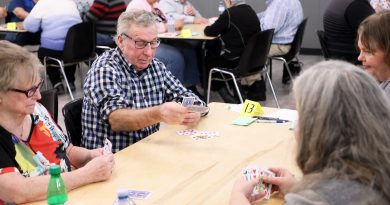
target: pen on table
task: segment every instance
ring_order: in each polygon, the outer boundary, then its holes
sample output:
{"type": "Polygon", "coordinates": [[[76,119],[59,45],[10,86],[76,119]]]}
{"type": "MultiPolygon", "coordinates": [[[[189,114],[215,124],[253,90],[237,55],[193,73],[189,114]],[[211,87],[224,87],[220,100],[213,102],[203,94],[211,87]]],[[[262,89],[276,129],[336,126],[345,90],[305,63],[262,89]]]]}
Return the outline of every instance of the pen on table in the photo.
{"type": "Polygon", "coordinates": [[[266,117],[258,116],[259,117],[255,117],[257,118],[257,122],[272,123],[285,123],[290,121],[287,120],[280,119],[278,118],[266,117]]]}

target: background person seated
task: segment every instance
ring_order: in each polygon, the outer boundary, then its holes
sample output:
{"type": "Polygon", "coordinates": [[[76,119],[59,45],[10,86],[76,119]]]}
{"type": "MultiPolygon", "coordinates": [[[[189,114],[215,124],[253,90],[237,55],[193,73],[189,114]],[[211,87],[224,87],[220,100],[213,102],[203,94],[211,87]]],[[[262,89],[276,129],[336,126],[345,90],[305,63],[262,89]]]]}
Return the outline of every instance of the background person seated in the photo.
{"type": "Polygon", "coordinates": [[[390,0],[371,0],[370,3],[375,10],[376,12],[380,12],[384,10],[389,10],[390,8],[390,0]]]}
{"type": "Polygon", "coordinates": [[[208,23],[208,19],[202,17],[202,16],[196,8],[187,0],[162,0],[160,2],[159,1],[162,12],[164,12],[167,16],[171,16],[170,15],[175,19],[184,19],[184,23],[189,24],[206,24],[208,23]]]}
{"type": "Polygon", "coordinates": [[[114,154],[103,155],[103,149],[88,150],[84,148],[73,146],[54,121],[46,109],[36,101],[41,99],[40,88],[43,83],[41,78],[42,66],[36,56],[25,49],[6,41],[0,41],[0,157],[0,205],[6,202],[19,204],[47,198],[47,191],[49,180],[48,169],[52,163],[59,165],[63,173],[61,175],[68,191],[95,182],[107,180],[111,175],[114,165],[114,154]]]}
{"type": "MultiPolygon", "coordinates": [[[[259,32],[260,32],[260,24],[255,12],[249,5],[245,4],[245,0],[225,0],[225,4],[227,8],[212,25],[207,26],[204,30],[204,34],[210,36],[220,36],[220,38],[215,40],[206,42],[207,54],[206,52],[205,60],[206,68],[208,71],[215,67],[219,67],[232,69],[238,66],[241,54],[251,36],[259,32]]],[[[238,97],[230,94],[224,83],[214,83],[212,88],[215,88],[226,103],[238,103],[238,97]]],[[[248,98],[252,100],[265,100],[265,94],[260,96],[258,95],[260,91],[255,87],[248,86],[248,98]]]]}
{"type": "MultiPolygon", "coordinates": [[[[295,80],[293,86],[299,118],[294,131],[298,147],[296,161],[303,174],[301,181],[297,179],[288,170],[281,168],[269,168],[275,173],[275,177],[268,176],[262,177],[265,183],[271,183],[273,189],[284,195],[285,204],[342,204],[349,205],[390,204],[390,142],[389,138],[390,128],[387,124],[390,120],[390,102],[387,96],[378,86],[376,80],[361,69],[349,63],[338,61],[326,61],[313,66],[305,71],[295,80]]],[[[241,175],[234,185],[231,197],[230,205],[242,205],[263,197],[264,193],[253,196],[251,194],[255,185],[259,183],[259,180],[248,181],[241,175]]]]}
{"type": "Polygon", "coordinates": [[[323,20],[325,39],[329,52],[330,58],[345,60],[352,63],[357,64],[359,63],[357,59],[359,53],[356,47],[356,36],[358,27],[361,22],[367,17],[374,13],[375,13],[368,0],[332,0],[325,11],[323,20]]]}
{"type": "MultiPolygon", "coordinates": [[[[202,57],[203,53],[202,48],[202,41],[192,40],[166,40],[167,43],[179,49],[183,55],[185,60],[186,68],[184,71],[184,80],[183,82],[187,88],[192,90],[196,95],[201,96],[196,87],[196,85],[200,84],[201,78],[202,65],[200,64],[202,57]]],[[[163,0],[159,2],[159,4],[161,9],[164,14],[169,17],[170,16],[176,20],[184,20],[185,24],[208,24],[208,19],[203,18],[199,12],[189,1],[185,0],[163,0]]]]}
{"type": "MultiPolygon", "coordinates": [[[[262,31],[270,29],[275,29],[273,38],[268,57],[276,56],[280,56],[288,53],[290,49],[299,25],[303,20],[303,9],[301,4],[299,0],[266,0],[266,9],[258,14],[260,22],[260,26],[262,31]]],[[[286,84],[290,81],[290,77],[286,68],[284,68],[283,71],[282,83],[286,84]]],[[[249,79],[247,84],[265,84],[263,79],[249,79]],[[254,80],[258,80],[254,82],[254,80]]],[[[300,71],[293,71],[294,75],[300,71]]],[[[291,69],[295,68],[292,65],[290,68],[291,69]]]]}
{"type": "Polygon", "coordinates": [[[89,21],[94,23],[96,27],[96,41],[97,45],[102,46],[106,46],[115,47],[116,45],[114,41],[113,37],[116,33],[117,21],[121,13],[126,10],[126,3],[122,0],[95,0],[92,5],[87,12],[83,16],[83,21],[89,21]]]}
{"type": "MultiPolygon", "coordinates": [[[[7,6],[8,14],[6,18],[6,22],[23,22],[25,18],[26,19],[29,14],[29,13],[38,1],[39,0],[11,0],[7,6]]],[[[12,33],[6,33],[5,38],[5,40],[15,43],[19,45],[35,45],[39,44],[40,34],[40,30],[35,32],[12,33]]]]}
{"type": "MultiPolygon", "coordinates": [[[[50,0],[40,0],[30,13],[23,23],[26,30],[33,32],[41,31],[40,48],[39,46],[38,55],[39,59],[43,62],[44,57],[48,56],[61,59],[67,33],[70,27],[81,22],[81,19],[75,3],[71,0],[58,0],[54,1],[50,0]]],[[[63,94],[65,90],[60,77],[61,75],[58,67],[47,66],[47,73],[52,85],[56,89],[58,94],[63,94]]],[[[74,86],[76,65],[75,65],[65,67],[65,73],[72,91],[75,90],[75,84],[74,86]]]]}

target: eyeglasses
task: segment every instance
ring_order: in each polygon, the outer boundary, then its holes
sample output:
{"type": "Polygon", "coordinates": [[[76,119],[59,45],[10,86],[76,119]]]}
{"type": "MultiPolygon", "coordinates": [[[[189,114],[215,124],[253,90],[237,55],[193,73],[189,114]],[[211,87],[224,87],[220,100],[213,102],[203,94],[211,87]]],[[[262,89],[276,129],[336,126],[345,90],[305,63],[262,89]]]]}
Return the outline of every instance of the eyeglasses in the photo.
{"type": "Polygon", "coordinates": [[[135,40],[126,34],[124,33],[120,34],[122,35],[133,41],[134,41],[135,47],[135,48],[139,49],[143,49],[144,48],[149,44],[150,44],[150,47],[154,49],[157,48],[160,44],[160,39],[156,39],[149,42],[140,40],[141,41],[135,40]]]}
{"type": "Polygon", "coordinates": [[[38,84],[38,85],[31,88],[27,90],[23,90],[11,88],[7,90],[21,93],[23,93],[29,98],[33,96],[36,92],[42,85],[44,81],[43,78],[38,84]]]}

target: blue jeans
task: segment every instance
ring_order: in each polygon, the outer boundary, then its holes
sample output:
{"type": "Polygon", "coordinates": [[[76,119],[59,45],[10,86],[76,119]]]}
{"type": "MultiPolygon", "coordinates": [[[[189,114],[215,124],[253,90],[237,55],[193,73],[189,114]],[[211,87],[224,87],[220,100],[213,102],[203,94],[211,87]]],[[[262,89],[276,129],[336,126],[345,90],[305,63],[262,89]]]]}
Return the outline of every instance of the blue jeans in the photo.
{"type": "Polygon", "coordinates": [[[200,56],[201,52],[201,42],[197,41],[185,40],[182,40],[178,41],[173,41],[172,43],[175,47],[179,49],[183,56],[185,61],[184,80],[183,84],[187,86],[191,86],[195,85],[200,84],[200,82],[201,74],[200,76],[201,66],[200,62],[201,60],[200,56]]]}
{"type": "Polygon", "coordinates": [[[182,55],[178,49],[172,46],[162,43],[161,43],[157,49],[155,57],[164,63],[164,64],[169,71],[177,78],[178,78],[181,83],[184,83],[184,74],[185,64],[183,55],[182,55]]]}
{"type": "Polygon", "coordinates": [[[96,35],[96,44],[100,46],[111,46],[115,45],[115,43],[113,37],[109,34],[105,34],[97,32],[96,35]]]}

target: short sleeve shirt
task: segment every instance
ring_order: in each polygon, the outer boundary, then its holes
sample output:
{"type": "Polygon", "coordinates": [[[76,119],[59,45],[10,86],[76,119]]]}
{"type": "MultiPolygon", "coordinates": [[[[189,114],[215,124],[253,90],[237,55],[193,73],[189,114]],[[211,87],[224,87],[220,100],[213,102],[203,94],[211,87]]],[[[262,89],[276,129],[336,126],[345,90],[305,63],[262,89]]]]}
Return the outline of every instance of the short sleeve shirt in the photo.
{"type": "Polygon", "coordinates": [[[11,172],[18,172],[27,177],[46,175],[51,164],[56,164],[60,166],[62,172],[70,171],[70,162],[66,155],[66,149],[69,145],[69,140],[62,132],[42,105],[37,103],[35,107],[34,113],[30,115],[32,122],[31,131],[27,140],[26,141],[22,140],[17,136],[7,131],[7,130],[0,126],[0,174],[11,172]]]}

